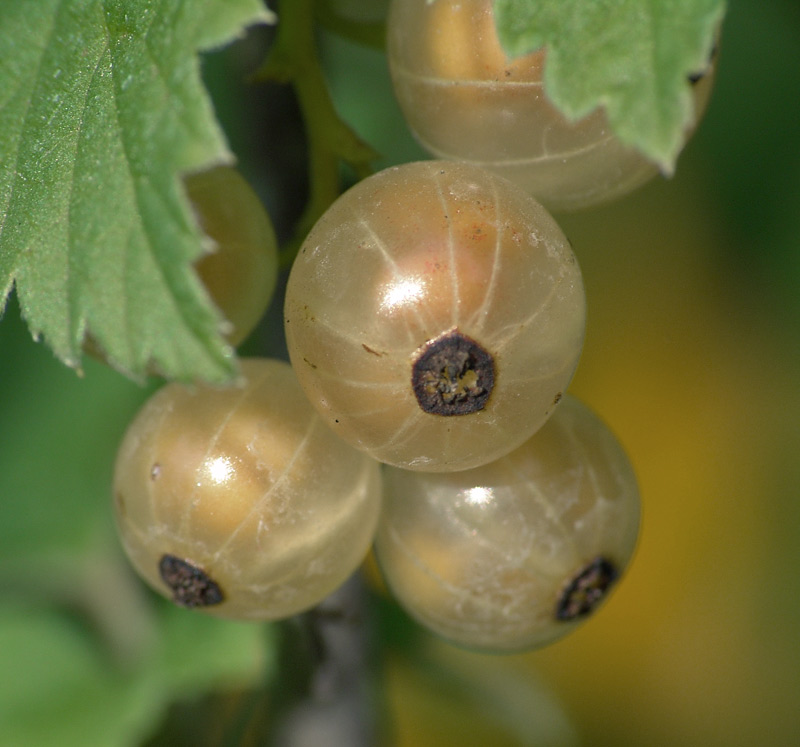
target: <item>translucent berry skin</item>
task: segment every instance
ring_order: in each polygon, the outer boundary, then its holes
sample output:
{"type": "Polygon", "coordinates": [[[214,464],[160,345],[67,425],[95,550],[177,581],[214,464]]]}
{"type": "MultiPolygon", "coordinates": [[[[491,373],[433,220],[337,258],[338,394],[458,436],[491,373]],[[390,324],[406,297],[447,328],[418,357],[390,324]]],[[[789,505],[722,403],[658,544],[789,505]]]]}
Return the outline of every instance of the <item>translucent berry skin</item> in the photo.
{"type": "Polygon", "coordinates": [[[226,337],[231,345],[236,346],[250,334],[264,314],[271,300],[276,285],[278,261],[276,236],[269,216],[260,199],[249,184],[234,167],[219,166],[209,170],[188,176],[185,180],[186,189],[200,226],[214,244],[210,252],[197,262],[196,269],[211,297],[228,322],[226,337]]]}
{"type": "Polygon", "coordinates": [[[375,542],[376,557],[389,587],[404,608],[421,623],[450,642],[473,649],[500,652],[520,651],[545,645],[571,632],[606,596],[632,557],[639,527],[639,494],[633,470],[620,444],[604,424],[582,403],[567,395],[550,420],[523,446],[496,462],[474,470],[452,474],[426,474],[385,467],[384,473],[384,507],[375,542]]]}
{"type": "MultiPolygon", "coordinates": [[[[543,50],[508,61],[496,36],[491,0],[393,0],[387,22],[388,59],[396,96],[409,125],[421,144],[436,157],[472,162],[510,178],[552,210],[574,210],[615,199],[640,186],[658,173],[656,166],[633,149],[623,146],[611,131],[604,111],[600,109],[575,122],[570,122],[550,104],[543,91],[542,78],[545,56],[543,50]]],[[[692,86],[696,123],[702,115],[710,93],[713,71],[712,65],[692,86]]]]}
{"type": "Polygon", "coordinates": [[[578,361],[584,336],[585,298],[579,266],[565,236],[542,206],[508,182],[474,166],[447,162],[421,162],[388,169],[359,183],[336,202],[311,231],[294,264],[287,285],[285,317],[289,354],[303,389],[331,427],[345,440],[384,463],[424,471],[451,471],[476,467],[513,450],[541,426],[568,384],[578,361]],[[474,398],[477,410],[446,414],[423,410],[418,398],[436,375],[418,369],[433,344],[455,335],[461,350],[473,349],[472,363],[486,372],[464,377],[454,388],[469,392],[472,384],[492,390],[487,399],[474,398]]]}
{"type": "Polygon", "coordinates": [[[136,570],[158,592],[186,606],[193,606],[209,614],[236,619],[279,619],[310,608],[335,589],[360,565],[372,541],[380,506],[380,477],[377,463],[343,443],[324,424],[306,400],[288,363],[254,358],[241,362],[245,385],[228,389],[190,388],[170,383],[149,399],[126,432],[117,457],[114,479],[115,514],[123,545],[136,570]]]}

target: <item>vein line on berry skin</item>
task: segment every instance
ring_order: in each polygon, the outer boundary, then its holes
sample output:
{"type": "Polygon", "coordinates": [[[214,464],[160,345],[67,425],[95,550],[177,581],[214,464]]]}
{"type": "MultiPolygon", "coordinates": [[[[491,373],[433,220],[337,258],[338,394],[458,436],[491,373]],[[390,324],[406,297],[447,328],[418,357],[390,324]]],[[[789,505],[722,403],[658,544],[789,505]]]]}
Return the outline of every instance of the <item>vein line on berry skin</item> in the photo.
{"type": "MultiPolygon", "coordinates": [[[[503,611],[507,609],[497,604],[486,595],[476,593],[466,588],[459,587],[445,579],[408,547],[394,528],[390,527],[388,531],[391,539],[398,548],[417,569],[437,583],[442,589],[452,594],[460,602],[469,601],[477,608],[490,611],[503,611]]],[[[430,608],[428,612],[433,620],[449,622],[449,615],[441,618],[432,614],[430,608]]]]}
{"type": "MultiPolygon", "coordinates": [[[[363,349],[363,338],[359,339],[349,334],[339,326],[335,326],[327,317],[316,316],[313,324],[321,326],[328,330],[331,334],[358,349],[363,349]]],[[[381,349],[383,353],[393,354],[398,352],[403,353],[406,348],[396,348],[384,345],[382,343],[374,343],[374,346],[381,349]]],[[[413,342],[413,338],[409,335],[409,342],[413,342]]]]}
{"type": "Polygon", "coordinates": [[[453,233],[453,222],[442,187],[438,174],[433,174],[433,179],[440,202],[443,216],[446,220],[449,264],[449,272],[451,284],[451,310],[452,326],[458,327],[460,323],[460,310],[459,283],[456,262],[455,239],[453,233]]]}
{"type": "MultiPolygon", "coordinates": [[[[208,447],[199,463],[201,465],[207,464],[210,456],[215,449],[225,429],[238,410],[242,407],[249,395],[249,389],[244,389],[233,406],[229,409],[228,413],[215,430],[210,439],[208,447]]],[[[194,508],[197,502],[196,497],[201,484],[197,479],[195,481],[192,491],[185,503],[184,510],[182,514],[179,529],[179,536],[186,536],[188,531],[188,527],[191,521],[194,508]]],[[[263,381],[267,378],[266,374],[262,374],[259,381],[263,381]]]]}
{"type": "Polygon", "coordinates": [[[508,344],[518,336],[520,332],[531,324],[550,304],[554,299],[557,291],[564,281],[564,277],[562,274],[552,286],[547,296],[543,299],[538,307],[525,319],[520,323],[505,325],[504,329],[514,329],[511,333],[506,335],[497,341],[494,346],[495,355],[499,354],[508,344]]]}
{"type": "MultiPolygon", "coordinates": [[[[135,535],[143,546],[147,545],[154,537],[165,536],[166,533],[155,528],[157,526],[163,526],[163,522],[159,519],[155,517],[155,513],[151,512],[152,523],[151,521],[151,531],[145,531],[133,522],[129,522],[125,528],[125,533],[135,535]]],[[[169,540],[173,540],[172,534],[169,540]]]]}
{"type": "MultiPolygon", "coordinates": [[[[510,441],[511,435],[508,430],[502,428],[498,425],[497,420],[483,420],[480,426],[480,437],[484,443],[490,444],[495,442],[495,439],[510,441]]],[[[463,433],[457,433],[447,429],[444,435],[444,439],[449,453],[459,453],[450,449],[452,441],[458,437],[462,442],[466,441],[468,442],[477,437],[474,431],[466,435],[463,433]]],[[[458,460],[455,457],[450,463],[457,464],[458,460]]]]}
{"type": "Polygon", "coordinates": [[[397,410],[397,404],[393,403],[387,406],[370,410],[365,410],[356,412],[352,411],[348,412],[348,418],[353,421],[361,418],[372,417],[379,414],[386,413],[390,413],[397,410]]]}
{"type": "Polygon", "coordinates": [[[389,440],[382,443],[375,448],[375,452],[378,453],[385,449],[407,443],[414,434],[414,433],[409,434],[407,438],[400,439],[410,430],[417,427],[424,414],[422,410],[418,410],[405,420],[403,424],[392,436],[389,440]]]}
{"type": "MultiPolygon", "coordinates": [[[[459,495],[459,500],[454,502],[452,508],[448,506],[448,522],[452,522],[452,527],[458,528],[463,537],[469,538],[469,542],[472,549],[479,549],[500,557],[503,563],[518,566],[522,565],[520,558],[527,559],[531,556],[530,549],[535,543],[536,538],[529,528],[526,518],[515,504],[514,518],[507,519],[507,525],[517,530],[522,534],[524,542],[519,546],[508,543],[502,544],[479,530],[478,522],[463,515],[460,510],[461,499],[459,495]]],[[[487,489],[493,496],[488,502],[502,501],[505,505],[507,513],[510,517],[509,506],[514,504],[513,496],[496,496],[492,487],[487,489]]]]}
{"type": "Polygon", "coordinates": [[[489,434],[487,433],[485,438],[486,442],[492,442],[494,438],[498,438],[502,441],[509,443],[513,437],[513,433],[501,427],[496,420],[486,421],[486,427],[492,429],[493,433],[489,434]]]}
{"type": "Polygon", "coordinates": [[[483,88],[495,88],[502,90],[508,87],[542,89],[544,84],[540,81],[529,81],[504,79],[502,82],[495,79],[450,79],[416,73],[394,62],[392,70],[413,81],[432,85],[442,88],[454,88],[466,86],[473,86],[483,88]]]}
{"type": "MultiPolygon", "coordinates": [[[[484,160],[473,158],[468,159],[470,164],[491,170],[500,167],[524,167],[554,162],[583,155],[606,146],[613,139],[613,135],[609,135],[590,144],[566,151],[556,152],[551,152],[543,142],[542,146],[544,151],[541,155],[527,157],[484,160]]],[[[450,161],[460,160],[460,155],[448,152],[439,147],[432,144],[425,140],[424,146],[434,157],[450,161]]]]}
{"type": "MultiPolygon", "coordinates": [[[[369,234],[375,246],[380,252],[390,269],[395,280],[402,280],[404,275],[389,252],[384,241],[378,235],[365,218],[359,218],[360,223],[369,234]]],[[[418,306],[412,306],[413,313],[417,319],[421,329],[425,329],[426,325],[418,306]]],[[[408,327],[406,327],[409,343],[414,341],[412,330],[408,327]]]]}
{"type": "Polygon", "coordinates": [[[320,378],[324,378],[346,386],[362,389],[383,389],[391,387],[400,393],[401,389],[395,382],[389,381],[367,381],[345,378],[335,373],[330,372],[326,369],[317,366],[315,370],[315,375],[320,378]]]}
{"type": "Polygon", "coordinates": [[[547,380],[559,373],[566,371],[574,366],[574,360],[568,355],[566,355],[561,365],[555,368],[549,368],[540,375],[536,376],[526,375],[520,378],[503,378],[503,386],[510,388],[514,386],[521,386],[526,387],[535,382],[540,381],[547,380]]]}
{"type": "MultiPolygon", "coordinates": [[[[588,453],[584,443],[576,436],[574,428],[570,427],[568,431],[568,437],[570,442],[570,446],[573,452],[580,455],[579,463],[587,465],[586,473],[588,474],[588,478],[598,498],[598,504],[593,508],[594,513],[598,513],[598,505],[610,503],[601,487],[593,461],[588,453]]],[[[614,512],[603,511],[601,521],[598,521],[595,530],[595,538],[594,542],[597,553],[602,552],[601,541],[602,537],[607,536],[606,529],[606,524],[609,518],[609,514],[614,512]]]]}
{"type": "MultiPolygon", "coordinates": [[[[162,505],[160,501],[153,500],[153,493],[150,492],[148,502],[151,516],[153,520],[152,527],[161,527],[165,526],[167,522],[163,518],[161,510],[162,505]]],[[[157,451],[157,438],[153,438],[148,451],[147,462],[151,469],[153,465],[159,462],[157,451]]],[[[160,418],[158,422],[158,426],[153,430],[156,434],[160,433],[164,423],[172,410],[172,406],[165,408],[161,408],[160,418]]],[[[130,522],[131,527],[135,526],[134,522],[130,522]]]]}
{"type": "Polygon", "coordinates": [[[477,333],[483,333],[488,310],[493,303],[501,261],[502,237],[504,228],[500,219],[500,207],[496,184],[492,179],[491,183],[495,219],[494,224],[496,236],[491,273],[483,300],[480,306],[474,313],[469,321],[468,326],[475,329],[477,333]]]}
{"type": "MultiPolygon", "coordinates": [[[[542,510],[543,514],[553,527],[557,528],[561,541],[571,547],[573,556],[577,563],[581,557],[574,535],[564,523],[563,518],[554,508],[552,502],[542,492],[536,482],[531,480],[529,475],[526,475],[512,459],[506,460],[507,468],[512,471],[520,478],[521,484],[537,505],[542,510]]],[[[553,577],[553,573],[548,575],[546,569],[536,569],[540,572],[553,577]]]]}
{"type": "Polygon", "coordinates": [[[260,499],[255,502],[247,514],[230,534],[226,540],[214,553],[212,562],[217,562],[220,556],[249,522],[252,517],[262,512],[264,506],[276,488],[284,482],[300,455],[304,450],[313,433],[321,419],[315,414],[311,418],[307,428],[302,438],[294,452],[280,473],[260,499]]]}

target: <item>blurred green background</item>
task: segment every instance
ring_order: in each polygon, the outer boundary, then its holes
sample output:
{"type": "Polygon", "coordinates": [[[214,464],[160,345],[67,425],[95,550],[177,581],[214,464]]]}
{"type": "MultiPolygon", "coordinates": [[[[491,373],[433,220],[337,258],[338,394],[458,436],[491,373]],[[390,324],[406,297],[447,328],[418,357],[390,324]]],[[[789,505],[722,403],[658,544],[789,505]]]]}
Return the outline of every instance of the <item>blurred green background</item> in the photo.
{"type": "MultiPolygon", "coordinates": [[[[377,590],[373,599],[383,644],[372,686],[385,720],[383,743],[401,745],[759,746],[796,744],[800,728],[800,5],[796,0],[733,0],[724,27],[716,86],[705,120],[678,162],[678,172],[613,205],[558,217],[582,264],[590,311],[586,347],[572,389],[604,416],[628,450],[641,481],[645,517],[640,546],[630,572],[606,608],[574,635],[541,651],[510,657],[486,657],[458,651],[421,633],[377,590]]],[[[218,622],[161,604],[127,570],[113,533],[108,491],[116,446],[133,412],[149,391],[88,360],[82,377],[60,366],[44,346],[32,342],[12,301],[0,325],[0,747],[143,744],[158,730],[170,703],[250,687],[274,671],[272,638],[259,626],[218,622]]],[[[220,115],[247,176],[258,186],[284,237],[303,205],[302,141],[291,96],[276,88],[235,88],[224,81],[257,63],[248,44],[207,60],[206,71],[220,115]]],[[[382,166],[423,157],[398,115],[382,54],[325,34],[321,48],[337,108],[359,133],[383,154],[382,166]]],[[[247,349],[281,353],[279,299],[247,349]]],[[[225,734],[210,721],[186,744],[221,744],[225,734]]]]}

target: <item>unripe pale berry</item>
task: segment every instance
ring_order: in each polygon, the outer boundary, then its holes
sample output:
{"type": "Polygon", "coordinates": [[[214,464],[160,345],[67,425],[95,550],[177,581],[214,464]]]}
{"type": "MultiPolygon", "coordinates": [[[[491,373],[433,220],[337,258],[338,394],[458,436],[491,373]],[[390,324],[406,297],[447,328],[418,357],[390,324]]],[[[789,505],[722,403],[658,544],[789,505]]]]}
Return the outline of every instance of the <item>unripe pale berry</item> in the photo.
{"type": "Polygon", "coordinates": [[[148,400],[127,431],[117,457],[114,480],[116,518],[124,548],[138,572],[155,590],[181,604],[223,617],[247,619],[279,619],[309,608],[338,587],[362,560],[371,544],[381,501],[378,464],[338,439],[324,424],[306,400],[288,363],[254,358],[242,361],[243,385],[226,389],[168,384],[148,400]]]}
{"type": "Polygon", "coordinates": [[[197,262],[196,269],[211,297],[230,325],[226,336],[229,343],[235,347],[247,337],[264,314],[273,295],[277,278],[277,242],[270,218],[257,194],[234,167],[219,166],[209,170],[188,176],[185,180],[186,189],[201,228],[215,244],[212,250],[197,262]]]}
{"type": "MultiPolygon", "coordinates": [[[[552,210],[572,210],[615,199],[643,184],[657,173],[657,167],[637,151],[622,144],[611,131],[605,112],[601,108],[572,123],[549,102],[542,86],[545,49],[510,60],[500,46],[495,29],[491,0],[393,0],[387,24],[388,56],[396,96],[412,131],[424,147],[436,157],[467,161],[488,168],[512,180],[552,210]]],[[[713,77],[713,64],[691,79],[696,123],[706,107],[713,77]]]]}
{"type": "Polygon", "coordinates": [[[287,285],[285,317],[289,353],[300,382],[312,403],[341,437],[381,461],[406,468],[439,471],[467,469],[492,460],[518,446],[545,422],[570,380],[582,349],[586,304],[580,271],[567,239],[544,208],[507,181],[474,166],[447,162],[422,162],[388,169],[363,181],[340,197],[311,231],[294,264],[287,285]]]}
{"type": "Polygon", "coordinates": [[[517,651],[542,646],[569,633],[603,601],[628,564],[636,542],[639,525],[639,495],[633,470],[622,448],[607,427],[583,404],[568,395],[547,423],[523,445],[505,457],[477,469],[447,475],[384,468],[384,506],[375,543],[376,557],[389,587],[406,611],[433,631],[458,645],[488,651],[517,651]]]}

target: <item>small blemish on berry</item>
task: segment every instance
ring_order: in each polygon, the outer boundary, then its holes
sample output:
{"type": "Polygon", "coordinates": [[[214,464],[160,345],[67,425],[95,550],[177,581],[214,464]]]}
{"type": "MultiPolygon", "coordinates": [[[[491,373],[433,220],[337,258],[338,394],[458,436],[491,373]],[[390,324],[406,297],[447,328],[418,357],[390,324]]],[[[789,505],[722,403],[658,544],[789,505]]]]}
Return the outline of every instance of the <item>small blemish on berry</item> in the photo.
{"type": "Polygon", "coordinates": [[[362,343],[362,346],[365,351],[376,356],[380,357],[386,354],[384,352],[380,352],[362,343]]]}

